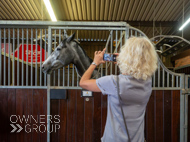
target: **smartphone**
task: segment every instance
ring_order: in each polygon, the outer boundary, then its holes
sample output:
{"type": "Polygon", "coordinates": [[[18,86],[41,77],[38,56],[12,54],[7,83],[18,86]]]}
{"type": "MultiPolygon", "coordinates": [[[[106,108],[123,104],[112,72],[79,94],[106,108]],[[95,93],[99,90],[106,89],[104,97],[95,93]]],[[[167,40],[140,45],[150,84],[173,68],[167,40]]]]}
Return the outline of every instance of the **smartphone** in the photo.
{"type": "Polygon", "coordinates": [[[106,61],[116,62],[116,56],[118,56],[113,54],[107,53],[105,53],[103,57],[103,60],[106,61]]]}

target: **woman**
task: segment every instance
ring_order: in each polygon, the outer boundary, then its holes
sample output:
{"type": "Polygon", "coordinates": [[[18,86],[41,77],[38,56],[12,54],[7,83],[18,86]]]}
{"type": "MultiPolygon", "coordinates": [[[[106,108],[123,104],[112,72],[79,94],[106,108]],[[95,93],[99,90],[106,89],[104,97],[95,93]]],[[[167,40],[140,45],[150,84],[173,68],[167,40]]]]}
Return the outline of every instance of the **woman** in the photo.
{"type": "MultiPolygon", "coordinates": [[[[157,55],[154,47],[148,39],[144,37],[133,37],[128,39],[124,46],[122,48],[120,53],[118,54],[117,61],[121,74],[119,76],[119,92],[122,99],[122,105],[129,134],[130,138],[132,142],[144,142],[144,117],[147,104],[152,91],[152,84],[151,77],[157,68],[157,55]]],[[[116,76],[112,75],[102,77],[96,80],[94,79],[90,79],[93,71],[96,67],[98,65],[106,62],[102,60],[105,49],[102,51],[96,51],[94,55],[94,60],[92,64],[84,74],[80,81],[80,86],[88,90],[96,92],[101,92],[105,95],[108,95],[107,118],[104,134],[102,138],[101,137],[102,142],[128,142],[128,137],[122,115],[119,100],[117,93],[117,89],[116,76]]]]}

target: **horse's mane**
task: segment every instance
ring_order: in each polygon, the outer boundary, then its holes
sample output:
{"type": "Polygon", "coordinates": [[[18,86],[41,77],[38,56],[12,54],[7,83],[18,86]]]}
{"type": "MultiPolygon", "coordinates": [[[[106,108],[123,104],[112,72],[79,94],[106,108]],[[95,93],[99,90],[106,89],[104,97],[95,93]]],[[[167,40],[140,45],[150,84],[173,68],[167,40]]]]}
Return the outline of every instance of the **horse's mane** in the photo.
{"type": "Polygon", "coordinates": [[[87,55],[85,51],[76,40],[73,40],[82,50],[84,54],[89,60],[92,64],[93,60],[87,55]]]}

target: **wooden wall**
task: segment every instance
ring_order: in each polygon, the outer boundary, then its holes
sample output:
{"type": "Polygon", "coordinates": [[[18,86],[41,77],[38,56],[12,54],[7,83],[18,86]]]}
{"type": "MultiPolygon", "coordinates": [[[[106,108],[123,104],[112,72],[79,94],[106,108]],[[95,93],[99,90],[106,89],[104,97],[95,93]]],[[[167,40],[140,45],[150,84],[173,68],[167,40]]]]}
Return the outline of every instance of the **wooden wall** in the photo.
{"type": "Polygon", "coordinates": [[[163,91],[153,91],[148,104],[147,107],[145,119],[145,124],[146,122],[145,129],[145,137],[147,141],[148,142],[164,142],[162,141],[169,142],[179,142],[180,136],[180,91],[174,91],[167,90],[163,91]]]}
{"type": "MultiPolygon", "coordinates": [[[[60,129],[56,132],[52,132],[50,136],[52,142],[99,142],[103,134],[106,121],[107,109],[107,96],[104,96],[99,93],[93,93],[95,97],[89,98],[89,101],[86,101],[86,99],[81,97],[81,90],[67,90],[68,98],[67,100],[51,100],[51,116],[60,115],[60,129]]],[[[14,142],[34,141],[36,142],[40,141],[43,142],[47,140],[47,133],[37,133],[34,131],[31,133],[27,133],[23,131],[19,133],[9,133],[13,129],[10,125],[10,116],[14,114],[17,115],[46,115],[46,108],[47,100],[46,95],[47,91],[38,89],[0,89],[0,127],[1,125],[0,134],[0,141],[5,142],[9,141],[14,142]]],[[[145,137],[148,142],[160,142],[164,141],[171,142],[179,142],[180,126],[180,91],[167,91],[153,91],[147,106],[147,110],[145,118],[145,137]]],[[[20,123],[21,127],[25,125],[25,123],[20,123]]]]}
{"type": "MultiPolygon", "coordinates": [[[[21,132],[17,133],[9,133],[14,129],[9,125],[12,124],[9,119],[11,118],[11,121],[16,121],[16,120],[19,116],[28,115],[32,115],[36,120],[39,115],[43,115],[47,116],[47,90],[35,89],[0,89],[0,127],[1,125],[0,132],[0,142],[45,142],[47,139],[47,132],[41,133],[35,131],[28,133],[23,130],[21,132]],[[12,117],[11,116],[11,115],[15,115],[18,117],[12,117]]],[[[40,126],[39,124],[39,120],[37,121],[30,121],[32,122],[27,124],[31,124],[31,129],[33,124],[40,126]]],[[[22,127],[24,127],[27,123],[22,123],[18,121],[20,123],[16,123],[18,124],[22,127]]],[[[46,119],[44,121],[46,122],[46,119]]]]}
{"type": "MultiPolygon", "coordinates": [[[[107,110],[107,96],[104,96],[99,93],[94,93],[94,97],[89,100],[90,101],[85,101],[85,99],[80,97],[81,91],[79,90],[68,90],[68,100],[51,100],[51,114],[60,115],[62,120],[61,124],[61,128],[58,133],[51,133],[51,142],[71,142],[75,141],[80,142],[99,142],[101,137],[103,133],[106,120],[107,110]]],[[[147,111],[145,119],[145,137],[148,142],[160,142],[164,141],[171,142],[179,142],[180,112],[180,91],[153,91],[149,102],[147,106],[147,111]]]]}

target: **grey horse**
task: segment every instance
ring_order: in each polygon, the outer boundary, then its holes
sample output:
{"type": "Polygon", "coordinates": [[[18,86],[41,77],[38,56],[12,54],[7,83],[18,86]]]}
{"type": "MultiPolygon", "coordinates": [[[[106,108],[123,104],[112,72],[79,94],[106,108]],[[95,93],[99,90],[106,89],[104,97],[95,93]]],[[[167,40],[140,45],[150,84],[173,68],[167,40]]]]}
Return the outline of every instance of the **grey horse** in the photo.
{"type": "MultiPolygon", "coordinates": [[[[63,35],[63,39],[51,54],[44,62],[42,65],[42,70],[44,73],[51,74],[52,72],[53,71],[62,67],[64,67],[72,63],[73,64],[76,66],[79,76],[80,75],[81,77],[88,68],[92,62],[92,58],[91,60],[83,49],[78,43],[78,42],[74,40],[75,36],[75,32],[74,34],[67,38],[64,36],[63,35]]],[[[94,70],[92,77],[95,77],[97,74],[97,70],[94,70]]]]}

